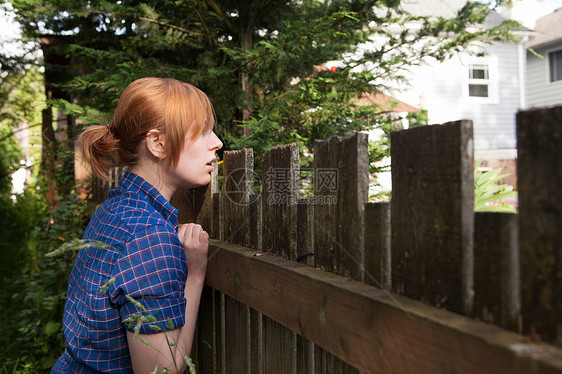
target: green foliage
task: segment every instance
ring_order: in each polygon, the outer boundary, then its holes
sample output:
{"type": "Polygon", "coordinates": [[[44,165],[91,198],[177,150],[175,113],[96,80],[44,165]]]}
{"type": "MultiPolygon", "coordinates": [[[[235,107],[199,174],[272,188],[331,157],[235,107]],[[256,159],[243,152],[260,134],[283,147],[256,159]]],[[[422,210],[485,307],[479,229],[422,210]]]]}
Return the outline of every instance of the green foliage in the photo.
{"type": "Polygon", "coordinates": [[[62,334],[62,312],[66,295],[68,278],[74,261],[74,252],[68,250],[69,243],[74,246],[83,232],[87,218],[85,202],[71,195],[60,200],[58,208],[45,218],[47,211],[44,200],[26,196],[22,196],[17,208],[31,205],[27,225],[22,226],[22,233],[27,240],[19,244],[20,255],[22,260],[17,272],[3,281],[0,293],[2,307],[1,311],[2,325],[0,333],[0,344],[3,348],[0,353],[0,370],[18,373],[47,373],[64,349],[64,340],[62,334]],[[62,256],[47,256],[44,254],[62,246],[62,256]]]}
{"type": "MultiPolygon", "coordinates": [[[[237,2],[230,0],[217,0],[178,2],[95,2],[86,4],[77,0],[50,1],[18,0],[13,2],[21,21],[30,35],[48,32],[72,35],[73,44],[63,52],[75,56],[73,69],[66,71],[64,88],[79,106],[73,112],[91,124],[94,117],[109,119],[119,93],[133,80],[145,76],[171,77],[190,82],[203,89],[213,101],[219,124],[218,133],[226,142],[226,150],[252,146],[260,159],[261,152],[276,144],[298,142],[302,152],[312,151],[313,140],[381,127],[388,121],[389,111],[378,106],[357,104],[361,94],[382,92],[403,78],[404,71],[428,58],[443,60],[475,41],[489,42],[510,36],[509,31],[517,25],[508,22],[496,27],[469,32],[470,26],[481,23],[493,8],[509,1],[500,1],[485,5],[479,2],[468,2],[453,19],[415,17],[404,11],[406,7],[396,0],[335,0],[327,2],[282,0],[237,2]],[[340,61],[336,71],[327,70],[331,61],[340,61]],[[369,42],[369,49],[359,47],[369,42]]],[[[57,105],[67,109],[71,106],[58,101],[57,105]]]]}
{"type": "Polygon", "coordinates": [[[503,198],[516,195],[517,193],[512,186],[498,183],[510,174],[500,174],[501,168],[485,171],[479,170],[482,160],[478,160],[475,166],[474,173],[474,210],[478,212],[510,212],[515,213],[516,209],[502,201],[503,198]]]}
{"type": "MultiPolygon", "coordinates": [[[[0,251],[2,255],[0,290],[0,318],[2,322],[0,329],[0,372],[21,373],[47,373],[64,349],[64,342],[62,334],[62,311],[66,294],[68,278],[74,259],[71,251],[60,257],[46,257],[45,254],[82,236],[87,221],[85,202],[76,198],[73,187],[74,182],[72,165],[74,156],[71,142],[63,142],[45,152],[57,152],[56,166],[48,181],[43,179],[43,174],[20,195],[11,196],[9,179],[12,172],[21,166],[20,161],[22,155],[15,143],[12,124],[19,118],[11,117],[2,123],[3,129],[0,146],[3,156],[0,163],[0,175],[5,176],[0,193],[0,212],[3,223],[0,227],[0,251]],[[58,187],[57,207],[53,209],[47,207],[44,195],[51,183],[58,187]]],[[[31,111],[22,119],[41,123],[40,119],[34,118],[31,111]]],[[[31,101],[21,100],[20,104],[29,106],[31,101]]],[[[17,87],[12,94],[26,91],[17,87]]],[[[43,108],[39,102],[36,112],[43,108]]]]}

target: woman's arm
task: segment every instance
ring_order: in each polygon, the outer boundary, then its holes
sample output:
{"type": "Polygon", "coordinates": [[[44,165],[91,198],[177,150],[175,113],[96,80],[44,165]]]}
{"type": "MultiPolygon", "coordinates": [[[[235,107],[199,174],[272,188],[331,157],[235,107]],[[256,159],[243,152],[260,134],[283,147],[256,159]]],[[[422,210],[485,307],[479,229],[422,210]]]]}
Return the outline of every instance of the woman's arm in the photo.
{"type": "Polygon", "coordinates": [[[185,325],[170,331],[152,334],[140,334],[135,340],[133,332],[127,331],[127,338],[134,371],[136,374],[153,372],[156,365],[158,365],[158,372],[165,367],[169,367],[169,373],[179,373],[183,373],[186,367],[185,356],[190,356],[202,289],[204,284],[207,265],[208,242],[209,236],[200,225],[188,224],[180,226],[178,235],[184,247],[188,266],[188,276],[185,288],[185,296],[187,300],[185,312],[185,325]],[[139,337],[143,339],[151,345],[145,344],[139,337]]]}

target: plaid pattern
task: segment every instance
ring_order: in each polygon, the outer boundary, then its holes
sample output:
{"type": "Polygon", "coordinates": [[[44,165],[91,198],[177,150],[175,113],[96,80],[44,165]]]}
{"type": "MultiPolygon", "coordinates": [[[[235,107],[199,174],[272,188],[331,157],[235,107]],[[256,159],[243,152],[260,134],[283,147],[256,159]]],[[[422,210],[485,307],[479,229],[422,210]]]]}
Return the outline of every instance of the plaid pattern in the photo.
{"type": "Polygon", "coordinates": [[[123,322],[128,318],[141,314],[154,316],[155,320],[141,323],[140,333],[146,334],[168,329],[170,321],[175,329],[185,324],[185,307],[184,288],[187,276],[187,265],[183,247],[177,235],[178,224],[177,212],[156,189],[141,178],[130,172],[126,172],[118,188],[109,192],[107,200],[97,209],[84,234],[84,239],[107,244],[109,248],[97,245],[80,250],[70,277],[63,321],[66,349],[50,373],[132,373],[131,361],[126,338],[126,329],[133,331],[136,324],[123,322]],[[100,293],[101,286],[110,280],[114,281],[105,291],[100,293]],[[136,301],[132,303],[125,295],[136,301]]]}

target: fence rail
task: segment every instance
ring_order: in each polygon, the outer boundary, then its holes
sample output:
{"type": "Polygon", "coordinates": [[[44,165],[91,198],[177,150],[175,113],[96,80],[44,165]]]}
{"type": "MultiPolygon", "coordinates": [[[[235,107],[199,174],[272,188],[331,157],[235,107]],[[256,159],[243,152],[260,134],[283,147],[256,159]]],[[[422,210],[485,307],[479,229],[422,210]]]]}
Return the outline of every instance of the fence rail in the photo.
{"type": "Polygon", "coordinates": [[[196,352],[199,373],[454,373],[562,373],[562,281],[562,106],[521,112],[517,114],[519,214],[473,213],[473,145],[472,122],[467,120],[399,131],[392,134],[392,203],[368,203],[368,140],[365,134],[315,141],[314,171],[300,170],[297,145],[276,146],[264,154],[259,194],[254,194],[253,150],[224,152],[222,189],[218,187],[216,171],[210,186],[194,191],[181,191],[173,199],[185,222],[197,220],[211,233],[212,241],[207,280],[199,315],[196,352]],[[298,180],[303,172],[314,174],[313,196],[300,197],[298,180]]]}

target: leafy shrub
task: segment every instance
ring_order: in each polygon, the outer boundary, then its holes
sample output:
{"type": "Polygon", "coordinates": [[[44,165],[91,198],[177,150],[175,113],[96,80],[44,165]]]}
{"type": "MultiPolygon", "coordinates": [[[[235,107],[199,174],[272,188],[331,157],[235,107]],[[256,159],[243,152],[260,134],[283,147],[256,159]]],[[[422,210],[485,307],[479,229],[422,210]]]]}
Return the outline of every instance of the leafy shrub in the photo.
{"type": "Polygon", "coordinates": [[[510,174],[500,174],[501,169],[500,168],[487,171],[480,170],[480,166],[483,160],[479,159],[474,168],[474,210],[478,212],[515,212],[516,209],[501,200],[507,197],[512,196],[517,194],[510,185],[497,183],[509,175],[510,174]]]}

